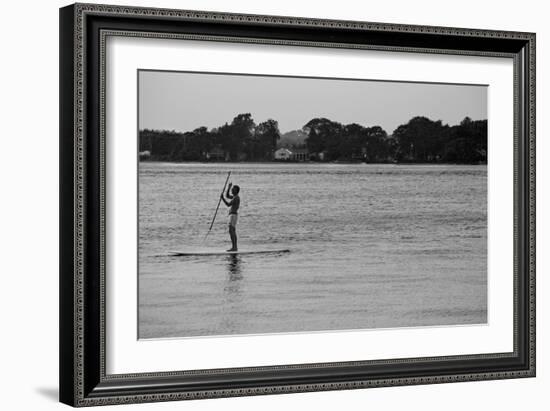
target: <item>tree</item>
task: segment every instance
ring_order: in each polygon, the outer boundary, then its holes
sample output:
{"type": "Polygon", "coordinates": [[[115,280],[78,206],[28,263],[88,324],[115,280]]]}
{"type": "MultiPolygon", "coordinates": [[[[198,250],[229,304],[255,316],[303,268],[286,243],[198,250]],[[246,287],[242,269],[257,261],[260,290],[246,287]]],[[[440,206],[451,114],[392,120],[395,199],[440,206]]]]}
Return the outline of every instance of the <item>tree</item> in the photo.
{"type": "Polygon", "coordinates": [[[255,124],[250,113],[238,114],[229,126],[227,125],[221,128],[222,146],[225,151],[229,152],[230,158],[232,160],[239,160],[239,153],[243,152],[244,149],[252,138],[255,124]]]}
{"type": "Polygon", "coordinates": [[[317,118],[309,121],[302,129],[309,134],[306,142],[308,150],[312,153],[319,153],[324,152],[325,159],[330,160],[354,160],[361,159],[365,161],[387,161],[391,154],[390,142],[386,133],[380,126],[366,127],[360,125],[356,123],[345,125],[323,118],[317,118]]]}
{"type": "Polygon", "coordinates": [[[342,124],[330,120],[325,118],[316,118],[309,121],[302,129],[308,136],[306,139],[306,145],[310,153],[317,153],[326,152],[328,159],[338,159],[340,156],[340,149],[338,140],[342,136],[343,128],[342,124]]]}
{"type": "Polygon", "coordinates": [[[415,117],[406,124],[401,125],[394,131],[393,136],[397,139],[398,149],[396,154],[398,161],[427,162],[434,162],[438,161],[443,147],[448,134],[449,128],[447,125],[444,126],[441,121],[433,121],[425,117],[415,117]]]}
{"type": "Polygon", "coordinates": [[[184,133],[180,142],[174,150],[173,159],[176,161],[196,161],[205,159],[206,153],[214,147],[214,135],[208,131],[206,127],[200,127],[190,132],[184,133]]]}
{"type": "Polygon", "coordinates": [[[450,135],[442,154],[443,160],[447,162],[470,163],[485,162],[487,159],[487,120],[472,121],[469,117],[465,117],[460,124],[452,127],[450,135]]]}
{"type": "Polygon", "coordinates": [[[256,127],[254,136],[255,154],[254,159],[265,160],[271,160],[273,157],[273,153],[276,148],[277,142],[281,138],[278,126],[278,122],[272,119],[269,119],[261,123],[256,127]]]}
{"type": "MultiPolygon", "coordinates": [[[[356,123],[346,125],[324,118],[314,118],[302,127],[302,132],[306,134],[305,144],[312,157],[328,160],[362,160],[368,162],[437,162],[478,163],[487,161],[487,120],[476,120],[466,117],[457,125],[451,127],[425,117],[414,117],[405,124],[398,126],[390,137],[380,126],[365,127],[356,123]]],[[[150,161],[204,161],[213,149],[220,149],[229,154],[230,161],[242,160],[243,155],[249,160],[271,160],[278,141],[281,137],[277,121],[270,119],[256,125],[250,113],[244,113],[236,116],[231,123],[209,130],[205,126],[183,133],[174,131],[145,129],[140,131],[139,150],[151,152],[150,161]]]]}
{"type": "Polygon", "coordinates": [[[366,142],[366,159],[370,162],[386,162],[391,157],[392,151],[386,131],[379,126],[375,126],[364,129],[364,133],[366,142]]]}

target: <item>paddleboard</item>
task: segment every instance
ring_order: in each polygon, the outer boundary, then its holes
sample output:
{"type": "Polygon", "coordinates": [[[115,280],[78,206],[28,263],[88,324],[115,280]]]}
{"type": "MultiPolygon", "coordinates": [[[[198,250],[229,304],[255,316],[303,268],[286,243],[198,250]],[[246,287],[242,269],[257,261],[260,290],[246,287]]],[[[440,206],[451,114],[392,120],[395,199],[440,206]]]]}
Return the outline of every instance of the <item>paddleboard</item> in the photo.
{"type": "Polygon", "coordinates": [[[274,250],[249,250],[227,251],[217,251],[213,250],[197,251],[170,251],[171,256],[208,256],[231,255],[239,255],[262,254],[272,254],[287,253],[291,251],[288,249],[276,249],[274,250]]]}

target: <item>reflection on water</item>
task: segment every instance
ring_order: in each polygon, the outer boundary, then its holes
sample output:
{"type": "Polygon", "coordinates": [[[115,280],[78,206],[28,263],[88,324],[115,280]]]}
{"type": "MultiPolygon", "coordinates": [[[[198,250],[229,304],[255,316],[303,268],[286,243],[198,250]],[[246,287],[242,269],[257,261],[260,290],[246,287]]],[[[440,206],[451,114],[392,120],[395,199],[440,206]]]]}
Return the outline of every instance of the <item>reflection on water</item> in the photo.
{"type": "Polygon", "coordinates": [[[241,262],[241,256],[234,254],[236,255],[228,255],[226,264],[227,272],[223,290],[223,302],[224,312],[220,319],[220,324],[219,328],[225,330],[229,334],[233,334],[238,333],[238,328],[239,319],[235,317],[234,312],[240,308],[243,304],[243,278],[241,262]]]}
{"type": "Polygon", "coordinates": [[[252,164],[175,164],[141,163],[139,174],[139,338],[269,333],[432,325],[476,324],[487,322],[487,166],[426,165],[252,164]],[[200,244],[209,227],[229,166],[233,181],[241,186],[241,206],[237,229],[242,249],[289,248],[289,253],[279,254],[198,256],[190,258],[165,258],[169,250],[184,250],[198,246],[225,251],[230,245],[227,233],[227,212],[221,209],[206,244],[200,244]]]}
{"type": "Polygon", "coordinates": [[[227,266],[230,277],[230,281],[236,281],[242,279],[241,266],[241,259],[240,255],[236,254],[233,254],[228,256],[228,261],[227,266]]]}
{"type": "Polygon", "coordinates": [[[238,295],[241,291],[241,281],[243,277],[241,265],[241,257],[238,255],[228,255],[227,258],[227,278],[225,282],[224,292],[230,295],[238,295]]]}

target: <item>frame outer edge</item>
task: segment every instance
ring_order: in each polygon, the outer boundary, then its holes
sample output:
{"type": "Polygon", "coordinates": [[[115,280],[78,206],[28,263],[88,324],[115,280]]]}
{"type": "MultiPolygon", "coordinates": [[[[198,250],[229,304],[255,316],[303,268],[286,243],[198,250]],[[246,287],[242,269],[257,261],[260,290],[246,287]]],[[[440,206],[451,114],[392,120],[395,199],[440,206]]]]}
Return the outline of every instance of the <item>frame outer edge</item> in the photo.
{"type": "Polygon", "coordinates": [[[60,71],[59,94],[59,184],[60,188],[59,193],[60,210],[59,223],[60,238],[59,257],[60,262],[59,275],[59,380],[59,401],[69,405],[75,405],[75,393],[74,389],[76,352],[75,347],[75,338],[78,331],[75,327],[74,318],[75,309],[74,298],[75,293],[74,258],[74,232],[75,216],[73,211],[75,198],[74,183],[74,139],[75,101],[74,76],[75,72],[74,59],[74,6],[67,6],[59,10],[59,45],[60,49],[59,58],[60,71]]]}
{"type": "Polygon", "coordinates": [[[495,38],[529,40],[534,34],[530,32],[495,30],[439,26],[421,25],[348,20],[332,20],[334,19],[273,15],[264,15],[245,13],[195,10],[185,9],[153,8],[141,6],[114,5],[95,3],[75,3],[75,5],[83,11],[88,13],[108,15],[113,14],[118,15],[123,14],[135,17],[156,17],[210,22],[215,21],[237,23],[254,23],[264,25],[303,26],[346,29],[363,30],[395,31],[400,32],[447,35],[468,36],[479,36],[495,38]]]}
{"type": "Polygon", "coordinates": [[[529,274],[528,272],[530,282],[529,293],[529,331],[530,335],[529,354],[529,369],[532,377],[536,377],[536,33],[531,33],[529,37],[528,46],[529,51],[528,70],[528,106],[529,110],[528,127],[528,133],[529,159],[529,197],[528,201],[529,209],[529,274]]]}
{"type": "Polygon", "coordinates": [[[86,162],[85,151],[85,119],[87,114],[85,101],[86,93],[86,57],[85,45],[86,39],[85,12],[82,4],[74,4],[73,22],[74,56],[74,86],[75,90],[74,99],[75,108],[74,113],[74,160],[75,164],[74,177],[74,208],[75,218],[74,227],[75,231],[74,238],[75,255],[74,260],[75,265],[74,269],[75,281],[73,298],[75,306],[74,315],[75,332],[74,341],[74,348],[75,352],[74,365],[76,373],[73,383],[74,387],[74,406],[78,407],[88,405],[92,405],[85,399],[85,382],[86,376],[85,359],[85,316],[84,312],[85,306],[85,278],[86,274],[85,263],[85,200],[86,196],[85,173],[86,162]]]}
{"type": "Polygon", "coordinates": [[[427,384],[494,379],[528,377],[535,375],[535,170],[535,34],[531,33],[393,24],[343,21],[275,16],[267,16],[121,6],[77,4],[60,9],[60,138],[60,202],[62,206],[60,254],[60,379],[60,401],[75,406],[85,406],[193,399],[346,389],[418,384],[427,384]],[[524,171],[528,172],[529,246],[527,251],[529,273],[523,273],[529,277],[528,303],[529,361],[528,368],[522,371],[511,371],[445,376],[382,379],[367,381],[318,384],[299,384],[241,389],[206,390],[183,393],[165,393],[93,398],[87,397],[84,392],[85,365],[83,360],[84,344],[84,235],[85,197],[86,191],[84,177],[85,155],[84,151],[85,133],[84,129],[85,109],[85,14],[118,15],[173,18],[182,20],[256,23],[262,25],[304,25],[316,27],[390,31],[465,36],[475,36],[526,40],[529,57],[525,67],[528,98],[524,100],[529,113],[525,137],[528,147],[527,164],[524,171]],[[72,92],[71,98],[66,98],[68,88],[72,92]],[[66,74],[72,80],[69,88],[66,74]],[[67,185],[67,174],[73,180],[67,185]],[[64,321],[70,316],[73,324],[64,321]],[[68,204],[74,213],[68,214],[68,204]],[[69,280],[71,289],[69,294],[68,286],[69,280]],[[69,313],[63,312],[69,306],[69,313]],[[69,26],[71,35],[67,35],[69,26]]]}

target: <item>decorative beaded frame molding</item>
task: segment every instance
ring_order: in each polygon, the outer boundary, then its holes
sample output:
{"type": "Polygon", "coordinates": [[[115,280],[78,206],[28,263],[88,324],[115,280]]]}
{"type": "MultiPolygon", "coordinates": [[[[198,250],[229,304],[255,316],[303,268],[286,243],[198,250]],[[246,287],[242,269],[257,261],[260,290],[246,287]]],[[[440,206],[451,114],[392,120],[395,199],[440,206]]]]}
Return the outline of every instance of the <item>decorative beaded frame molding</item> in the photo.
{"type": "Polygon", "coordinates": [[[530,33],[314,19],[86,4],[76,4],[61,9],[60,50],[60,122],[61,193],[60,346],[60,401],[75,406],[85,406],[314,391],[528,377],[535,376],[535,34],[530,33]],[[131,374],[107,375],[105,371],[105,70],[106,40],[108,36],[145,37],[338,48],[349,48],[390,51],[472,55],[511,58],[514,62],[514,350],[509,353],[333,363],[131,374]],[[462,49],[442,46],[434,47],[293,39],[291,32],[300,28],[365,33],[409,34],[454,39],[486,39],[518,44],[517,50],[462,49]],[[196,23],[245,25],[257,28],[275,27],[289,29],[288,39],[233,35],[178,33],[128,29],[118,30],[103,28],[97,33],[97,55],[89,56],[90,35],[88,17],[99,17],[105,20],[140,18],[145,27],[148,21],[170,20],[177,24],[196,23]],[[387,365],[389,372],[360,376],[352,372],[359,366],[363,370],[387,365]],[[442,372],[415,370],[415,365],[449,364],[449,371],[442,372]],[[273,383],[253,382],[254,373],[273,376],[273,383]],[[87,103],[88,95],[98,93],[98,113],[87,103]],[[97,71],[97,90],[90,90],[90,71],[97,71]],[[228,381],[224,384],[214,384],[207,378],[222,376],[228,381]],[[292,376],[275,382],[280,372],[289,372],[292,376]],[[90,134],[90,124],[96,117],[98,125],[90,134]],[[95,217],[90,218],[86,211],[95,208],[95,217]],[[462,365],[461,372],[453,372],[454,365],[462,365]],[[298,374],[322,370],[323,374],[298,374]],[[251,380],[238,380],[242,375],[250,376],[251,380]],[[96,236],[88,234],[95,229],[96,236]]]}

